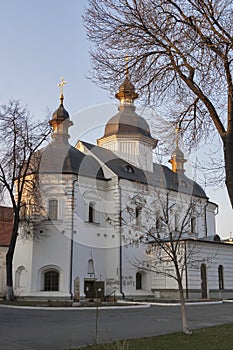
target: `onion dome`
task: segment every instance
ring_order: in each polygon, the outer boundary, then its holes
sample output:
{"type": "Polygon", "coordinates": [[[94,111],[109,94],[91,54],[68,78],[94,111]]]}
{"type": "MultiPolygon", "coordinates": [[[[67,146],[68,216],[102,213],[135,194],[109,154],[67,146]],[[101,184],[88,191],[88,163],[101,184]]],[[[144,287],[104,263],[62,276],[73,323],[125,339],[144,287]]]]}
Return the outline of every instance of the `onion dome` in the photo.
{"type": "Polygon", "coordinates": [[[69,119],[69,114],[64,107],[63,103],[64,99],[63,93],[60,97],[60,105],[57,110],[53,113],[52,119],[54,120],[54,119],[58,120],[63,121],[67,119],[69,119]]]}
{"type": "Polygon", "coordinates": [[[73,125],[73,123],[70,119],[69,114],[64,107],[63,103],[64,99],[63,92],[63,87],[67,82],[63,79],[65,78],[61,78],[61,82],[57,86],[61,88],[60,97],[60,104],[57,110],[53,113],[52,120],[49,121],[49,123],[53,129],[52,138],[59,141],[68,142],[69,135],[68,132],[69,127],[73,125]]]}
{"type": "Polygon", "coordinates": [[[117,92],[115,96],[120,102],[120,105],[119,110],[121,110],[121,105],[130,105],[134,103],[134,100],[138,98],[138,94],[135,92],[135,88],[134,86],[129,79],[128,75],[127,75],[124,82],[120,85],[118,94],[117,92]]]}
{"type": "Polygon", "coordinates": [[[185,171],[184,167],[184,163],[187,161],[184,157],[184,153],[182,152],[178,146],[177,146],[175,150],[173,152],[170,160],[169,161],[172,165],[172,171],[174,172],[183,174],[185,171]]]}
{"type": "Polygon", "coordinates": [[[138,94],[135,92],[135,88],[129,78],[127,74],[125,80],[121,86],[120,84],[119,91],[115,94],[116,98],[121,102],[118,108],[119,112],[108,121],[105,127],[104,135],[101,139],[97,140],[100,145],[101,141],[110,136],[123,137],[136,136],[140,137],[141,136],[149,138],[148,141],[156,146],[157,141],[153,139],[151,135],[149,126],[146,120],[140,116],[135,112],[134,100],[138,98],[138,94]]]}
{"type": "Polygon", "coordinates": [[[184,168],[184,164],[187,160],[184,157],[184,153],[180,150],[179,145],[179,135],[181,130],[181,126],[180,125],[176,127],[176,147],[172,154],[171,158],[169,161],[172,165],[172,171],[176,173],[182,174],[185,172],[184,168]]]}
{"type": "Polygon", "coordinates": [[[104,137],[107,137],[112,135],[116,135],[121,136],[129,134],[140,134],[149,137],[151,137],[150,130],[149,126],[145,119],[141,117],[134,112],[134,110],[128,108],[123,110],[116,115],[111,118],[107,123],[105,129],[104,137]]]}

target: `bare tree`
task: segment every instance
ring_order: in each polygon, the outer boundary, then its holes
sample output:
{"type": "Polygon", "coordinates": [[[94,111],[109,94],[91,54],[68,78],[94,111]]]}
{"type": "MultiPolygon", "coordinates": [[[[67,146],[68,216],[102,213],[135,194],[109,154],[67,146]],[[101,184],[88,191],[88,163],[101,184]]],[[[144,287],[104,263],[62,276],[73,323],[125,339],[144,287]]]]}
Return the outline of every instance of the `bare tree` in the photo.
{"type": "Polygon", "coordinates": [[[25,201],[23,197],[25,190],[29,191],[34,191],[35,187],[35,177],[30,176],[31,173],[36,173],[36,168],[38,164],[35,160],[35,154],[47,137],[49,132],[48,123],[44,121],[39,123],[34,122],[27,108],[23,108],[18,100],[13,100],[6,105],[2,106],[0,112],[0,133],[1,137],[0,146],[0,192],[8,196],[13,208],[14,214],[14,220],[12,233],[9,248],[6,257],[7,293],[7,299],[14,299],[13,287],[12,264],[18,232],[20,220],[20,211],[25,210],[25,201]],[[35,161],[32,162],[33,156],[35,161]]]}
{"type": "Polygon", "coordinates": [[[201,259],[201,251],[195,244],[187,246],[187,241],[191,238],[197,238],[196,233],[191,223],[193,218],[196,223],[196,219],[202,214],[202,208],[196,199],[192,196],[183,194],[175,196],[171,192],[163,190],[156,190],[155,188],[150,191],[150,200],[146,195],[139,193],[128,201],[125,213],[122,214],[124,243],[129,246],[143,246],[146,254],[135,254],[129,258],[128,262],[138,269],[147,271],[174,279],[177,283],[181,307],[182,325],[183,333],[187,334],[191,334],[188,325],[185,304],[185,294],[183,284],[184,277],[186,272],[187,266],[199,266],[201,259]],[[128,216],[136,218],[133,222],[128,216]]]}
{"type": "Polygon", "coordinates": [[[102,86],[109,86],[110,81],[114,85],[122,79],[124,74],[124,55],[129,55],[129,71],[138,87],[147,98],[149,102],[169,106],[173,113],[168,116],[171,121],[181,125],[186,139],[192,146],[201,140],[209,137],[210,132],[217,132],[221,141],[225,167],[225,182],[231,202],[233,206],[233,110],[233,90],[232,73],[233,51],[233,23],[232,19],[233,5],[232,0],[94,0],[90,0],[84,19],[88,37],[94,44],[91,53],[93,65],[93,79],[102,86]]]}

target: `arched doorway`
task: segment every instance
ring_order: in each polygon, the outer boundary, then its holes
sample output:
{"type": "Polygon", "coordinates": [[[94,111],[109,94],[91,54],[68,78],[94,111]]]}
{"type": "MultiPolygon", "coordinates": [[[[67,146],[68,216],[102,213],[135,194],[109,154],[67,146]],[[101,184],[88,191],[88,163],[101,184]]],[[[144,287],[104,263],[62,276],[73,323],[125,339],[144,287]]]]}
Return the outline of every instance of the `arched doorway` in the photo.
{"type": "Polygon", "coordinates": [[[136,275],[136,290],[142,289],[142,276],[140,272],[137,272],[136,275]]]}
{"type": "Polygon", "coordinates": [[[202,298],[205,299],[207,298],[207,271],[206,266],[203,262],[203,264],[201,264],[201,288],[202,298]]]}

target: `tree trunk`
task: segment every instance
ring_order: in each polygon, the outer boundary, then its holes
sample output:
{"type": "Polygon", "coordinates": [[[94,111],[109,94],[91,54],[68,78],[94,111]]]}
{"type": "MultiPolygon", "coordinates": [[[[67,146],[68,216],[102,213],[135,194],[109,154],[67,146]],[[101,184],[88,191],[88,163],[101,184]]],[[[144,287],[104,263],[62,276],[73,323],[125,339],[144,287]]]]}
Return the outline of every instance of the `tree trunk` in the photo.
{"type": "Polygon", "coordinates": [[[224,140],[223,139],[224,147],[225,169],[226,179],[225,181],[232,208],[233,208],[233,134],[229,133],[231,134],[226,134],[224,140]]]}
{"type": "Polygon", "coordinates": [[[19,217],[18,213],[15,213],[14,219],[14,223],[12,233],[11,239],[8,251],[6,255],[6,278],[7,290],[6,299],[9,300],[14,300],[13,280],[13,274],[12,267],[13,259],[18,232],[19,221],[19,217]]]}
{"type": "Polygon", "coordinates": [[[184,334],[191,334],[193,333],[189,330],[188,325],[186,312],[186,308],[184,295],[182,283],[178,283],[179,285],[179,291],[181,307],[181,311],[182,325],[182,330],[184,334]]]}
{"type": "Polygon", "coordinates": [[[186,312],[186,308],[184,294],[183,286],[182,282],[182,278],[180,275],[180,273],[178,267],[176,267],[176,273],[178,285],[180,298],[181,308],[182,327],[182,330],[184,334],[189,335],[193,333],[191,332],[193,331],[189,330],[188,325],[186,312]]]}
{"type": "Polygon", "coordinates": [[[10,246],[6,256],[6,276],[7,290],[6,299],[9,300],[14,300],[13,282],[13,276],[12,267],[13,255],[10,250],[10,246]]]}

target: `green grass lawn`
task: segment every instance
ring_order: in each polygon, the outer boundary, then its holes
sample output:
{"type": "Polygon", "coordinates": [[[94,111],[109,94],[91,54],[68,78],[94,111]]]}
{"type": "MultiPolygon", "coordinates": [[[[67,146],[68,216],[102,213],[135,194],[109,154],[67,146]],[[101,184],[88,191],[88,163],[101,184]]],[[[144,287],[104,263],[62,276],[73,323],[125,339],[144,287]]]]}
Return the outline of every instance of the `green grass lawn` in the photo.
{"type": "Polygon", "coordinates": [[[90,346],[82,348],[82,350],[229,350],[233,349],[233,324],[228,324],[220,326],[214,327],[194,330],[192,335],[184,335],[181,333],[177,333],[168,335],[125,341],[116,343],[99,345],[95,346],[90,346]]]}

